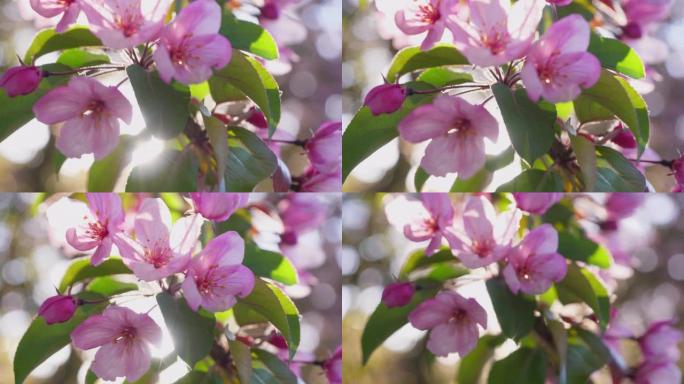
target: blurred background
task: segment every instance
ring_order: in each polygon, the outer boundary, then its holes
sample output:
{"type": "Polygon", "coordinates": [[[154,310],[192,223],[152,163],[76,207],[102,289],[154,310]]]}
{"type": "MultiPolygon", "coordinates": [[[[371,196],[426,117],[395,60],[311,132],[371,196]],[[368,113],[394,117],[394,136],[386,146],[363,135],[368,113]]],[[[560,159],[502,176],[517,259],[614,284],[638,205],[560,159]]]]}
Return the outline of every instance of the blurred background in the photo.
{"type": "MultiPolygon", "coordinates": [[[[453,383],[459,358],[455,354],[436,359],[425,351],[426,333],[407,325],[394,334],[372,354],[366,366],[361,366],[361,336],[368,317],[379,303],[384,286],[394,281],[403,262],[410,253],[427,245],[408,241],[402,231],[389,223],[385,213],[385,205],[396,200],[397,194],[346,194],[343,204],[342,292],[343,341],[345,382],[363,384],[402,383],[453,383]]],[[[650,322],[665,319],[680,319],[677,327],[682,328],[684,315],[684,217],[684,196],[673,194],[649,194],[633,216],[621,221],[617,238],[633,268],[621,268],[617,266],[610,270],[610,275],[622,277],[617,284],[612,280],[607,284],[617,298],[613,306],[619,310],[619,321],[637,334],[642,333],[650,322]]],[[[457,289],[466,297],[476,298],[488,313],[488,333],[499,333],[500,329],[483,281],[472,278],[457,289]]],[[[590,207],[595,211],[601,211],[589,199],[601,202],[604,197],[597,194],[575,195],[575,207],[590,207]]],[[[495,353],[495,358],[502,358],[515,349],[515,343],[508,339],[495,353]]],[[[453,194],[456,206],[465,199],[465,195],[453,194]]],[[[596,383],[611,383],[610,379],[602,376],[596,383]]],[[[614,250],[613,257],[618,259],[618,254],[614,250]]],[[[680,361],[680,367],[684,367],[684,361],[680,361]]]]}
{"type": "MultiPolygon", "coordinates": [[[[278,129],[293,137],[307,138],[323,122],[329,120],[340,121],[341,111],[340,65],[341,61],[341,14],[342,0],[297,0],[289,2],[278,22],[269,22],[266,28],[270,30],[281,47],[281,59],[266,64],[267,69],[275,76],[282,92],[282,117],[278,129]]],[[[86,191],[86,172],[93,161],[92,155],[67,160],[57,174],[52,163],[53,153],[45,150],[51,138],[48,127],[34,119],[7,139],[0,143],[0,191],[86,191]]],[[[22,57],[38,30],[56,25],[57,19],[45,19],[35,13],[30,6],[30,0],[0,0],[0,72],[4,72],[5,68],[18,64],[17,55],[22,57]]],[[[138,164],[150,161],[162,150],[162,141],[154,139],[140,142],[132,149],[133,163],[138,164]]],[[[300,147],[283,149],[282,159],[291,167],[293,175],[301,173],[306,165],[306,157],[300,147]]],[[[144,122],[137,106],[133,101],[134,117],[130,126],[122,125],[122,134],[139,135],[144,128],[144,122]]],[[[245,2],[239,13],[241,18],[254,21],[257,10],[254,5],[258,5],[262,0],[245,2]]],[[[122,77],[119,73],[112,76],[99,77],[107,84],[117,84],[122,77]]],[[[130,83],[126,83],[119,89],[131,100],[135,100],[130,83]]],[[[54,62],[57,54],[49,54],[39,59],[38,64],[54,62]]],[[[79,24],[87,24],[82,14],[79,24]]]]}
{"type": "MultiPolygon", "coordinates": [[[[65,244],[65,238],[56,235],[71,206],[64,201],[65,195],[18,194],[0,193],[0,384],[13,383],[13,358],[18,342],[35,316],[40,305],[45,299],[55,294],[55,289],[74,255],[58,246],[65,244]]],[[[322,259],[306,271],[308,287],[297,286],[287,293],[293,297],[301,315],[301,343],[295,359],[303,360],[325,359],[335,351],[341,340],[340,296],[341,276],[337,260],[341,239],[340,196],[335,194],[308,195],[318,199],[328,219],[319,228],[299,238],[300,247],[313,253],[322,253],[322,259]]],[[[27,384],[45,384],[84,383],[85,375],[95,350],[76,352],[68,345],[39,366],[26,381],[27,384]]],[[[162,358],[172,351],[173,345],[153,297],[125,298],[125,306],[141,313],[153,308],[149,315],[163,328],[164,336],[161,348],[153,348],[152,357],[162,358]]],[[[160,373],[158,383],[172,383],[186,372],[185,364],[179,360],[160,373]]],[[[321,368],[302,364],[302,376],[306,383],[327,383],[321,368]]],[[[250,203],[275,203],[280,197],[275,194],[251,194],[250,203]]],[[[170,201],[181,202],[175,212],[183,212],[188,208],[179,195],[168,194],[165,199],[170,207],[170,201]]],[[[125,204],[130,204],[134,197],[130,194],[123,197],[125,204]]],[[[141,290],[145,290],[145,283],[138,282],[141,290]]],[[[122,274],[118,279],[126,279],[122,274]]]]}
{"type": "MultiPolygon", "coordinates": [[[[651,116],[651,132],[650,147],[655,153],[648,156],[657,155],[664,159],[677,158],[684,149],[684,105],[680,101],[684,96],[684,40],[680,39],[684,31],[684,0],[672,0],[671,15],[665,22],[650,26],[647,34],[636,42],[632,43],[648,66],[648,77],[653,81],[632,81],[633,85],[644,97],[649,107],[651,116]]],[[[343,127],[346,127],[363,102],[365,96],[371,88],[383,82],[382,74],[386,71],[394,55],[400,48],[419,45],[423,35],[405,36],[397,29],[394,20],[394,14],[411,0],[343,0],[344,41],[342,71],[343,103],[343,127]]],[[[377,191],[414,191],[413,176],[423,154],[426,143],[415,145],[394,139],[360,164],[347,180],[343,190],[350,192],[377,191]]],[[[648,169],[647,174],[649,180],[657,191],[670,191],[673,184],[667,168],[655,166],[648,169]]],[[[500,185],[510,180],[520,172],[519,164],[515,163],[495,173],[488,190],[493,191],[500,185]]],[[[445,177],[431,177],[425,185],[423,191],[448,191],[456,177],[452,175],[445,177]]],[[[509,147],[510,142],[505,129],[501,129],[497,143],[486,142],[487,154],[497,154],[509,147]]],[[[465,98],[473,102],[481,102],[487,96],[475,93],[465,98]]],[[[489,102],[487,106],[495,116],[499,115],[495,103],[489,102]]],[[[451,38],[447,32],[444,39],[451,38]]]]}

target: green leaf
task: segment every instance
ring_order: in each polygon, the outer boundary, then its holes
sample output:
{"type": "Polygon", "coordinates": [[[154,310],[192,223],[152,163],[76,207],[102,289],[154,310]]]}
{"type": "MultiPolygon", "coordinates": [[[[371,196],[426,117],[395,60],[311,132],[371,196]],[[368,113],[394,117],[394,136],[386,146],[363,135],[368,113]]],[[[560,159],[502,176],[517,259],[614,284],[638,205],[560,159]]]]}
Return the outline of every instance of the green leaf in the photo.
{"type": "Polygon", "coordinates": [[[133,141],[130,136],[125,135],[120,137],[120,142],[116,149],[105,158],[95,161],[88,171],[87,190],[90,192],[109,192],[113,191],[124,167],[130,162],[130,151],[133,141]]]}
{"type": "Polygon", "coordinates": [[[589,97],[580,95],[573,102],[575,113],[578,119],[582,123],[615,120],[617,119],[612,112],[606,109],[599,104],[595,102],[589,97]]]}
{"type": "Polygon", "coordinates": [[[602,268],[608,268],[612,263],[612,258],[610,252],[603,246],[593,241],[587,237],[583,230],[578,227],[572,227],[559,232],[559,236],[558,253],[571,260],[581,261],[598,266],[602,268]]]}
{"type": "Polygon", "coordinates": [[[157,295],[156,299],[164,318],[165,323],[168,328],[173,340],[175,349],[179,357],[192,367],[199,361],[203,359],[210,353],[214,340],[213,332],[215,324],[215,320],[213,316],[209,317],[205,312],[195,312],[188,306],[184,298],[175,298],[166,291],[157,295]]]}
{"type": "Polygon", "coordinates": [[[582,174],[582,179],[584,183],[584,190],[589,191],[593,191],[595,187],[597,175],[597,163],[595,147],[594,143],[587,139],[581,136],[571,136],[570,138],[573,151],[574,152],[582,174]]]}
{"type": "Polygon", "coordinates": [[[582,91],[583,96],[600,105],[613,113],[628,126],[634,135],[639,145],[639,154],[643,153],[649,138],[649,119],[647,105],[643,99],[629,84],[625,79],[615,75],[604,69],[599,80],[593,87],[582,91]]]}
{"type": "Polygon", "coordinates": [[[225,170],[224,178],[227,191],[236,192],[251,192],[257,184],[271,176],[275,171],[277,167],[277,159],[275,155],[261,139],[252,132],[244,128],[238,127],[230,127],[229,134],[229,147],[228,158],[225,170]]]}
{"type": "Polygon", "coordinates": [[[453,254],[449,248],[443,248],[431,256],[426,256],[425,250],[418,250],[410,254],[402,266],[398,275],[399,280],[403,280],[407,279],[410,273],[422,268],[429,266],[436,263],[449,262],[456,262],[457,258],[453,254]]]}
{"type": "Polygon", "coordinates": [[[563,182],[557,174],[551,171],[544,171],[537,169],[528,169],[509,182],[504,184],[497,188],[497,192],[556,192],[563,191],[563,182]]]}
{"type": "Polygon", "coordinates": [[[388,82],[393,83],[404,74],[421,69],[436,67],[440,67],[446,65],[465,65],[469,64],[468,60],[453,46],[445,44],[439,44],[424,52],[420,47],[410,47],[400,50],[395,56],[391,63],[386,77],[388,82]]]}
{"type": "Polygon", "coordinates": [[[285,384],[297,384],[298,380],[295,374],[290,369],[281,359],[269,352],[258,348],[252,350],[256,356],[268,369],[273,374],[276,383],[285,384]]]}
{"type": "Polygon", "coordinates": [[[68,287],[76,283],[84,280],[102,276],[107,276],[119,274],[132,274],[132,271],[123,263],[122,259],[114,257],[110,257],[101,264],[97,266],[93,266],[90,261],[90,259],[85,258],[74,261],[67,269],[59,285],[59,291],[63,293],[68,289],[68,287]]]}
{"type": "Polygon", "coordinates": [[[110,297],[110,296],[137,290],[138,288],[137,284],[121,282],[109,276],[96,277],[89,283],[87,288],[89,292],[93,292],[101,295],[105,297],[110,297]]]}
{"type": "Polygon", "coordinates": [[[600,328],[605,330],[610,317],[610,302],[607,291],[600,281],[590,272],[577,266],[572,262],[568,267],[567,273],[564,279],[556,284],[556,288],[558,295],[560,301],[565,304],[572,303],[586,303],[593,311],[599,321],[600,328]]]}
{"type": "Polygon", "coordinates": [[[558,353],[559,367],[558,384],[567,384],[567,378],[568,374],[567,369],[567,357],[568,341],[567,332],[562,322],[558,320],[548,320],[548,328],[552,338],[555,348],[558,353]]]}
{"type": "Polygon", "coordinates": [[[209,141],[211,145],[216,163],[216,171],[219,179],[217,184],[222,185],[225,190],[225,183],[224,179],[229,153],[228,134],[226,125],[218,119],[212,116],[205,116],[203,119],[209,141]]]}
{"type": "Polygon", "coordinates": [[[188,151],[180,152],[181,151],[166,149],[159,156],[152,161],[138,166],[133,169],[127,181],[126,188],[126,192],[160,192],[164,191],[191,192],[197,190],[198,165],[196,159],[192,153],[188,151]]]}
{"type": "Polygon", "coordinates": [[[126,68],[136,97],[148,129],[159,138],[167,139],[175,137],[181,133],[186,126],[189,115],[188,107],[190,100],[189,90],[182,91],[175,87],[162,81],[156,71],[149,72],[139,65],[132,65],[126,68]]]}
{"type": "Polygon", "coordinates": [[[215,373],[198,370],[192,370],[178,380],[173,383],[176,384],[219,384],[224,383],[215,373]]]}
{"type": "Polygon", "coordinates": [[[415,174],[414,179],[414,185],[417,192],[420,192],[425,183],[429,178],[430,176],[422,167],[418,167],[415,174]]]}
{"type": "Polygon", "coordinates": [[[490,372],[488,380],[488,384],[505,384],[512,383],[541,384],[545,383],[547,367],[546,364],[547,359],[544,351],[537,349],[522,347],[505,358],[494,363],[490,372]]]}
{"type": "Polygon", "coordinates": [[[494,172],[507,166],[511,164],[514,160],[515,151],[513,147],[508,147],[507,149],[500,153],[496,155],[488,155],[486,160],[485,167],[489,172],[494,172]]]}
{"type": "MultiPolygon", "coordinates": [[[[353,169],[366,158],[387,143],[398,136],[397,126],[404,117],[417,107],[431,101],[435,95],[416,94],[408,97],[398,111],[389,114],[373,115],[368,107],[362,107],[353,118],[345,130],[342,139],[344,151],[342,163],[343,171],[343,180],[347,178],[353,169]]],[[[414,89],[431,89],[432,86],[422,83],[410,83],[406,85],[414,89]]]]}
{"type": "Polygon", "coordinates": [[[642,192],[646,190],[646,180],[643,174],[628,160],[619,152],[611,148],[600,146],[595,149],[598,153],[597,164],[597,178],[595,190],[601,192],[642,192]]]}
{"type": "Polygon", "coordinates": [[[487,289],[493,304],[497,318],[505,335],[515,340],[519,340],[525,336],[533,329],[535,321],[534,311],[536,307],[536,303],[533,297],[522,294],[513,294],[502,279],[489,279],[486,283],[487,289]]]}
{"type": "Polygon", "coordinates": [[[635,50],[619,40],[604,37],[592,32],[588,51],[596,56],[599,60],[604,68],[612,69],[618,72],[636,79],[642,79],[645,75],[645,70],[643,62],[635,50]]]}
{"type": "Polygon", "coordinates": [[[280,91],[276,81],[256,59],[245,55],[237,50],[233,50],[232,57],[230,63],[215,74],[209,81],[211,92],[214,99],[218,103],[223,102],[221,95],[227,85],[234,87],[245,95],[257,105],[264,114],[269,124],[269,131],[271,135],[275,130],[280,119],[280,91]]]}
{"type": "Polygon", "coordinates": [[[584,384],[589,381],[589,377],[596,371],[602,368],[610,360],[610,353],[605,346],[600,338],[592,333],[579,328],[572,328],[568,340],[567,360],[568,384],[584,384]]]}
{"type": "Polygon", "coordinates": [[[300,340],[300,332],[299,313],[296,307],[290,298],[285,295],[278,287],[261,279],[256,279],[254,289],[248,297],[244,298],[239,298],[236,307],[243,306],[259,314],[272,323],[281,333],[288,344],[291,359],[297,350],[300,340]]]}
{"type": "Polygon", "coordinates": [[[479,192],[485,190],[487,186],[492,181],[492,174],[484,167],[468,179],[463,179],[459,177],[455,180],[451,188],[450,187],[450,192],[479,192]]]}
{"type": "Polygon", "coordinates": [[[245,246],[245,254],[243,264],[251,270],[255,275],[268,278],[282,283],[286,285],[292,285],[298,283],[297,271],[290,261],[282,255],[278,253],[261,249],[255,244],[251,242],[247,242],[245,246]]]}
{"type": "Polygon", "coordinates": [[[545,102],[536,103],[530,100],[525,90],[521,88],[513,91],[502,83],[496,83],[491,87],[513,145],[517,153],[530,164],[550,149],[554,139],[554,125],[556,118],[555,105],[545,102]]]}
{"type": "Polygon", "coordinates": [[[460,84],[474,81],[472,75],[468,73],[457,72],[444,68],[438,67],[436,68],[431,68],[426,70],[417,77],[417,81],[428,83],[436,87],[443,87],[443,86],[460,84]]]}
{"type": "Polygon", "coordinates": [[[265,368],[261,367],[253,368],[253,372],[250,383],[253,384],[278,384],[274,376],[270,371],[265,368]]]}
{"type": "Polygon", "coordinates": [[[75,26],[62,33],[57,33],[52,28],[43,30],[37,34],[26,52],[23,61],[26,63],[32,63],[41,56],[52,52],[74,48],[93,46],[101,46],[102,42],[85,26],[75,26]]]}
{"type": "Polygon", "coordinates": [[[277,59],[279,55],[277,44],[269,32],[259,25],[254,23],[238,19],[231,11],[225,10],[223,16],[219,33],[229,39],[233,48],[243,50],[264,58],[270,60],[277,59]]]}
{"type": "Polygon", "coordinates": [[[230,354],[235,364],[240,382],[241,384],[246,383],[250,383],[250,379],[252,375],[252,357],[250,348],[241,342],[236,340],[234,341],[228,340],[230,354]]]}
{"type": "Polygon", "coordinates": [[[73,68],[78,68],[106,64],[110,64],[110,59],[108,55],[95,53],[79,49],[70,49],[63,52],[57,59],[57,63],[73,68]]]}
{"type": "Polygon", "coordinates": [[[460,384],[478,384],[484,368],[487,362],[492,358],[495,348],[505,341],[504,335],[485,335],[480,337],[476,346],[472,351],[462,358],[458,368],[456,382],[460,384]]]}
{"type": "Polygon", "coordinates": [[[70,335],[74,329],[89,317],[103,311],[109,303],[103,302],[97,304],[87,304],[79,306],[72,318],[66,322],[57,324],[47,325],[42,317],[36,317],[31,324],[19,343],[14,358],[14,368],[15,384],[23,383],[30,372],[55,353],[71,342],[70,335]]]}
{"type": "Polygon", "coordinates": [[[370,316],[364,328],[361,340],[363,365],[367,362],[374,350],[378,348],[385,340],[398,330],[408,323],[408,316],[419,304],[428,299],[433,297],[439,289],[423,289],[416,291],[411,302],[403,307],[388,308],[381,302],[370,316]]]}

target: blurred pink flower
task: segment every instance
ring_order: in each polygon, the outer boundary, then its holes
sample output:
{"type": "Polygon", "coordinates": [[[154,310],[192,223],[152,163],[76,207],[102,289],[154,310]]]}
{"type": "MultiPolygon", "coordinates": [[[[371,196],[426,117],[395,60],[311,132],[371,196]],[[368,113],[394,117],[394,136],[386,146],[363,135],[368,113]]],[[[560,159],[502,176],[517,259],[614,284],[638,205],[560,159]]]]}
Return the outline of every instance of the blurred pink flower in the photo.
{"type": "Polygon", "coordinates": [[[410,222],[404,225],[403,230],[404,235],[411,241],[417,242],[430,241],[424,253],[429,257],[437,252],[442,244],[442,238],[446,239],[451,245],[457,242],[453,229],[454,210],[449,195],[445,193],[424,193],[419,195],[425,211],[419,215],[411,218],[410,222]]]}
{"type": "Polygon", "coordinates": [[[231,231],[222,234],[212,239],[196,257],[191,261],[182,287],[186,300],[191,308],[196,311],[200,306],[211,312],[222,312],[232,307],[236,302],[236,297],[245,297],[250,294],[254,286],[254,275],[251,270],[242,265],[244,254],[244,241],[237,232],[231,231]]]}
{"type": "Polygon", "coordinates": [[[92,371],[103,380],[112,381],[119,377],[125,377],[130,383],[138,380],[150,368],[150,352],[148,344],[160,345],[162,337],[161,328],[146,314],[138,314],[129,309],[112,305],[100,315],[91,316],[76,328],[71,334],[71,339],[75,347],[85,350],[100,347],[91,366],[92,371]]]}
{"type": "Polygon", "coordinates": [[[200,83],[212,77],[212,69],[221,69],[230,62],[232,51],[231,43],[223,36],[218,33],[221,23],[221,8],[214,0],[197,0],[184,7],[172,23],[164,28],[161,33],[158,47],[153,56],[160,76],[165,82],[170,83],[173,78],[184,84],[200,83]]]}
{"type": "Polygon", "coordinates": [[[190,193],[194,208],[194,210],[207,220],[221,222],[226,220],[238,209],[246,205],[249,197],[248,193],[216,193],[205,192],[201,193],[190,193]]]}
{"type": "Polygon", "coordinates": [[[557,253],[558,243],[558,233],[550,224],[544,224],[529,232],[520,244],[511,250],[507,256],[508,264],[503,271],[503,275],[508,286],[513,293],[541,294],[548,290],[552,283],[562,280],[567,271],[567,264],[565,258],[557,253]]]}
{"type": "Polygon", "coordinates": [[[306,141],[305,148],[309,159],[313,167],[320,171],[324,172],[330,169],[334,169],[341,166],[342,160],[342,126],[341,122],[330,121],[324,123],[314,132],[313,136],[306,141]]]}
{"type": "Polygon", "coordinates": [[[552,206],[562,199],[564,195],[563,193],[513,193],[517,206],[522,210],[537,215],[543,215],[552,206]]]}
{"type": "Polygon", "coordinates": [[[68,157],[79,157],[84,154],[93,153],[96,159],[102,159],[115,149],[119,141],[119,119],[130,124],[132,117],[132,107],[130,103],[116,87],[103,85],[94,79],[87,77],[73,77],[67,85],[55,88],[42,97],[33,107],[33,111],[37,119],[46,124],[55,124],[64,122],[56,142],[56,147],[68,157]]]}
{"type": "Polygon", "coordinates": [[[454,96],[438,95],[432,104],[420,106],[414,110],[400,122],[398,126],[400,138],[414,144],[431,139],[420,165],[429,173],[436,176],[444,176],[449,173],[456,172],[460,178],[466,179],[472,176],[484,166],[486,159],[484,148],[484,138],[486,137],[493,141],[497,140],[499,127],[497,121],[481,104],[471,104],[465,100],[454,96]]]}
{"type": "Polygon", "coordinates": [[[634,214],[634,213],[644,201],[646,197],[646,195],[642,193],[624,193],[616,192],[608,195],[604,205],[606,209],[608,217],[608,220],[621,220],[634,214]]]}
{"type": "Polygon", "coordinates": [[[463,215],[463,226],[466,236],[458,236],[458,241],[452,242],[452,250],[464,265],[469,268],[476,268],[483,267],[500,260],[507,254],[510,249],[513,238],[519,227],[519,223],[523,213],[518,210],[507,211],[497,216],[495,209],[489,200],[483,196],[471,196],[467,202],[463,215]]]}
{"type": "Polygon", "coordinates": [[[0,88],[3,88],[8,96],[12,97],[29,94],[35,91],[41,82],[44,73],[38,67],[21,65],[9,68],[0,78],[0,88]]]}
{"type": "Polygon", "coordinates": [[[325,221],[328,215],[326,205],[321,202],[316,196],[297,194],[289,194],[278,203],[278,211],[283,224],[285,234],[290,233],[299,234],[318,229],[325,221]]]}
{"type": "Polygon", "coordinates": [[[620,3],[628,22],[628,27],[630,24],[642,27],[648,24],[662,21],[670,15],[670,9],[672,4],[672,0],[622,0],[620,3]]]}
{"type": "Polygon", "coordinates": [[[317,169],[311,165],[303,175],[299,176],[299,192],[338,192],[341,190],[342,180],[342,173],[341,164],[337,167],[322,171],[317,170],[317,169]]]}
{"type": "Polygon", "coordinates": [[[448,15],[457,13],[460,3],[459,1],[449,0],[417,0],[408,5],[405,9],[398,11],[395,15],[395,21],[399,29],[406,34],[411,35],[427,33],[421,45],[422,50],[430,49],[436,43],[441,39],[446,27],[446,19],[448,15]]]}
{"type": "Polygon", "coordinates": [[[325,360],[322,366],[325,372],[329,384],[342,384],[343,371],[342,366],[342,346],[339,346],[335,351],[329,358],[325,360]]]}
{"type": "Polygon", "coordinates": [[[479,338],[478,323],[482,328],[487,328],[487,315],[485,311],[475,299],[467,299],[452,291],[442,291],[433,299],[426,300],[409,314],[408,319],[415,328],[422,330],[430,330],[427,348],[437,356],[444,356],[456,351],[462,358],[475,347],[479,338]]]}
{"type": "Polygon", "coordinates": [[[402,307],[408,304],[412,299],[415,292],[415,289],[413,284],[409,282],[397,282],[388,284],[384,289],[382,295],[382,302],[387,308],[402,307]]]}
{"type": "Polygon", "coordinates": [[[682,379],[682,373],[676,362],[668,361],[648,361],[638,367],[634,380],[634,384],[661,384],[670,383],[674,384],[681,383],[682,379]]]}
{"type": "Polygon", "coordinates": [[[681,192],[684,188],[684,154],[678,158],[674,160],[671,166],[675,180],[676,184],[674,192],[681,192]]]}
{"type": "Polygon", "coordinates": [[[79,15],[81,10],[81,1],[77,0],[31,0],[31,7],[40,15],[47,18],[55,17],[63,13],[62,17],[54,30],[59,33],[64,32],[69,26],[75,22],[79,15]]]}
{"type": "Polygon", "coordinates": [[[428,32],[412,35],[406,35],[397,25],[395,21],[395,16],[398,12],[402,12],[413,4],[415,0],[376,0],[372,3],[376,10],[373,20],[377,27],[377,30],[381,38],[387,40],[392,40],[392,44],[395,49],[400,49],[409,46],[413,46],[420,45],[428,32]]]}
{"type": "Polygon", "coordinates": [[[203,221],[199,216],[195,215],[188,216],[178,219],[172,226],[170,210],[160,198],[149,199],[144,201],[135,218],[135,227],[136,241],[129,239],[123,244],[117,245],[122,254],[125,263],[139,279],[146,281],[155,281],[183,271],[187,268],[191,258],[191,253],[195,247],[201,232],[203,221]]]}
{"type": "Polygon", "coordinates": [[[49,325],[57,323],[62,323],[71,319],[77,308],[78,304],[77,299],[70,295],[56,295],[45,300],[38,309],[38,315],[44,318],[45,322],[49,325]]]}
{"type": "Polygon", "coordinates": [[[675,363],[679,361],[681,355],[678,344],[684,340],[684,334],[681,330],[676,328],[676,322],[673,320],[656,321],[651,324],[643,335],[638,339],[644,358],[648,361],[670,361],[675,363]]]}
{"type": "Polygon", "coordinates": [[[522,57],[525,55],[534,37],[546,3],[544,0],[520,0],[511,5],[509,0],[470,0],[468,4],[469,16],[467,20],[461,17],[450,17],[446,26],[451,30],[454,37],[454,44],[468,59],[472,64],[484,67],[503,64],[522,57]]]}
{"type": "Polygon", "coordinates": [[[404,86],[397,84],[382,84],[371,89],[364,99],[364,106],[368,107],[373,115],[378,116],[376,115],[391,113],[400,109],[407,96],[407,91],[404,86]]]}
{"type": "Polygon", "coordinates": [[[587,52],[590,36],[590,27],[581,15],[574,14],[555,22],[545,33],[541,39],[531,46],[520,75],[529,97],[535,102],[541,97],[552,103],[572,101],[581,93],[582,88],[588,88],[592,86],[598,81],[601,71],[601,64],[593,54],[587,52]]]}
{"type": "Polygon", "coordinates": [[[143,0],[128,0],[92,0],[80,2],[84,12],[88,18],[92,32],[100,38],[105,46],[115,49],[135,48],[140,45],[157,39],[163,27],[163,20],[168,10],[171,0],[143,0]]]}
{"type": "Polygon", "coordinates": [[[73,247],[80,251],[96,250],[91,259],[92,264],[96,266],[102,263],[111,253],[112,245],[120,242],[120,235],[123,229],[123,225],[125,217],[120,198],[116,193],[88,193],[86,195],[90,212],[82,217],[79,226],[68,229],[66,233],[67,242],[73,247]]]}

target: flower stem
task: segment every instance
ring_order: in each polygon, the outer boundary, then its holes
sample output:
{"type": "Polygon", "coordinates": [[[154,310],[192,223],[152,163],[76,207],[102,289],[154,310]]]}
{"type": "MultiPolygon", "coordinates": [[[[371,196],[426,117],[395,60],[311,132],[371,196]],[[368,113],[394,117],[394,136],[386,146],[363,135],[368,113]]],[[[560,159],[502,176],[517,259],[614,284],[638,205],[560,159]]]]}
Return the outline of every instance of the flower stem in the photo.
{"type": "Polygon", "coordinates": [[[664,160],[656,161],[652,160],[634,159],[626,159],[630,161],[644,163],[661,165],[665,167],[672,168],[674,161],[675,160],[664,160]]]}
{"type": "Polygon", "coordinates": [[[272,139],[265,139],[268,141],[276,143],[287,144],[295,145],[303,147],[306,145],[306,140],[292,140],[272,139]]]}
{"type": "Polygon", "coordinates": [[[409,88],[408,91],[409,95],[414,94],[427,94],[436,93],[444,91],[453,89],[470,88],[485,89],[490,86],[482,84],[477,84],[463,84],[451,85],[433,89],[422,90],[418,90],[409,88]]]}

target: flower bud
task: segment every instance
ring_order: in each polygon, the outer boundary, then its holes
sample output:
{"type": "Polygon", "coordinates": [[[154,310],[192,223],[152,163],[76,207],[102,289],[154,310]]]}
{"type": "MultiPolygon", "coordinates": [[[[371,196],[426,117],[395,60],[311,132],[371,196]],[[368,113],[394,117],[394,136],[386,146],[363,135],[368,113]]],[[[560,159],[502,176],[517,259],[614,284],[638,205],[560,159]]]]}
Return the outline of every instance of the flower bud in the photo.
{"type": "Polygon", "coordinates": [[[537,215],[543,215],[548,209],[559,201],[563,197],[563,193],[513,193],[515,199],[518,207],[522,210],[537,215]]]}
{"type": "Polygon", "coordinates": [[[373,115],[378,115],[386,113],[391,113],[397,111],[402,105],[406,97],[407,92],[403,86],[396,84],[383,84],[372,89],[366,96],[363,104],[368,107],[373,115]]]}
{"type": "Polygon", "coordinates": [[[637,144],[636,140],[634,136],[630,130],[624,128],[623,124],[619,124],[615,130],[615,135],[612,140],[614,143],[623,148],[630,149],[636,148],[637,144]]]}
{"type": "Polygon", "coordinates": [[[547,0],[548,3],[553,5],[560,6],[566,6],[572,3],[572,0],[547,0]]]}
{"type": "Polygon", "coordinates": [[[633,22],[630,22],[622,28],[623,36],[630,39],[638,39],[642,37],[643,33],[641,26],[637,23],[633,22]]]}
{"type": "Polygon", "coordinates": [[[38,311],[38,315],[44,318],[48,325],[58,323],[62,323],[68,321],[74,314],[78,305],[76,298],[70,295],[58,295],[49,298],[43,302],[38,311]]]}
{"type": "Polygon", "coordinates": [[[408,304],[411,300],[415,292],[413,284],[406,282],[398,282],[387,285],[383,291],[382,298],[382,302],[389,308],[398,307],[402,307],[408,304]]]}
{"type": "Polygon", "coordinates": [[[272,2],[268,2],[261,7],[261,17],[262,17],[269,20],[276,20],[278,19],[280,14],[280,10],[278,5],[272,2]]]}
{"type": "Polygon", "coordinates": [[[195,210],[208,220],[221,222],[226,220],[238,209],[245,205],[248,199],[248,195],[243,193],[190,193],[195,210]]]}
{"type": "Polygon", "coordinates": [[[34,66],[22,66],[24,65],[10,68],[0,77],[0,88],[4,88],[8,96],[12,97],[29,94],[36,90],[42,78],[42,71],[38,68],[34,66]]]}
{"type": "Polygon", "coordinates": [[[268,123],[263,113],[254,107],[250,109],[249,114],[246,120],[248,122],[255,126],[255,127],[265,129],[269,127],[268,123]]]}
{"type": "Polygon", "coordinates": [[[272,331],[267,340],[268,342],[269,343],[279,349],[283,349],[286,350],[288,349],[288,345],[286,339],[280,333],[273,331],[272,331]]]}

